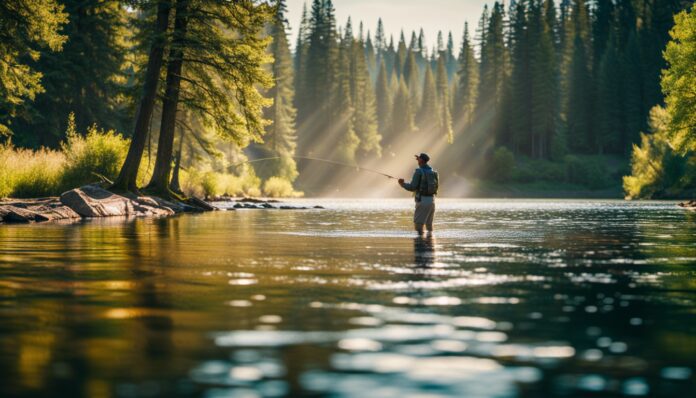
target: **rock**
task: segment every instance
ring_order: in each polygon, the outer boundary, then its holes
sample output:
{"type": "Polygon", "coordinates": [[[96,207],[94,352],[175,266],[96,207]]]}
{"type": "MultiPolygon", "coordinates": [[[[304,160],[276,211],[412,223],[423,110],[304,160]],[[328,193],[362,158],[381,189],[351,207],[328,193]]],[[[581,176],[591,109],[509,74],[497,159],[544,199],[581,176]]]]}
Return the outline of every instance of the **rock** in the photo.
{"type": "Polygon", "coordinates": [[[151,198],[157,202],[158,206],[154,206],[146,203],[152,203],[148,200],[141,201],[131,199],[124,196],[118,195],[98,187],[91,185],[81,187],[63,193],[60,197],[60,202],[81,216],[86,217],[136,216],[160,216],[171,215],[176,212],[172,207],[177,207],[173,203],[171,207],[159,205],[161,200],[151,198]]]}
{"type": "Polygon", "coordinates": [[[257,204],[264,203],[277,203],[280,201],[272,199],[268,199],[266,200],[253,198],[245,197],[246,198],[238,199],[237,202],[246,203],[259,203],[257,204]]]}
{"type": "Polygon", "coordinates": [[[16,222],[21,223],[51,221],[55,220],[78,219],[82,217],[68,207],[60,203],[57,198],[45,198],[43,199],[29,199],[22,201],[15,201],[4,203],[0,203],[0,222],[16,222]]]}
{"type": "Polygon", "coordinates": [[[268,209],[274,208],[274,206],[267,202],[261,204],[261,207],[268,209]]]}
{"type": "Polygon", "coordinates": [[[2,217],[6,222],[25,223],[40,221],[48,221],[48,218],[44,216],[37,212],[20,207],[12,205],[5,205],[0,208],[0,213],[2,217]]]}
{"type": "Polygon", "coordinates": [[[316,209],[325,209],[325,207],[318,205],[317,205],[312,208],[316,209]]]}
{"type": "Polygon", "coordinates": [[[683,202],[682,202],[677,205],[679,206],[689,210],[696,210],[696,200],[691,200],[683,202]]]}
{"type": "Polygon", "coordinates": [[[197,207],[203,210],[204,211],[210,211],[219,210],[218,208],[212,205],[207,202],[202,200],[195,197],[192,197],[187,200],[187,204],[191,205],[193,207],[197,207]]]}

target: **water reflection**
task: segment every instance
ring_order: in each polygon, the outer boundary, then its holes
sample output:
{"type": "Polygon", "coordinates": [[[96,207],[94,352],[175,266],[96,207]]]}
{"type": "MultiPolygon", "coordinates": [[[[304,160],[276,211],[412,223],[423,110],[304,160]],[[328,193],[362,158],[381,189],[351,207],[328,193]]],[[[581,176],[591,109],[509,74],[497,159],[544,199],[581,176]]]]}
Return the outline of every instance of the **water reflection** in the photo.
{"type": "Polygon", "coordinates": [[[693,312],[695,302],[696,226],[691,215],[669,204],[612,202],[444,201],[440,205],[438,237],[414,238],[410,231],[411,202],[325,202],[326,211],[287,212],[243,211],[149,220],[103,220],[67,225],[2,226],[0,234],[0,397],[124,397],[351,396],[455,396],[480,397],[689,396],[693,394],[696,347],[693,312]]]}
{"type": "Polygon", "coordinates": [[[437,258],[436,255],[435,237],[431,234],[417,236],[413,241],[414,251],[414,261],[417,267],[422,267],[426,268],[434,264],[437,258]]]}

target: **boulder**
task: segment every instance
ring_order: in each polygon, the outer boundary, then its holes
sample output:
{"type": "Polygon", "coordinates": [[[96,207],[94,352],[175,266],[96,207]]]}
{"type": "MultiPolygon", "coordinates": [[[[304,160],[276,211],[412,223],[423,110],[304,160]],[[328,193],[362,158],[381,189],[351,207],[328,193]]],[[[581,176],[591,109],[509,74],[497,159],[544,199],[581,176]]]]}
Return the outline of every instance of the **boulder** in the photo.
{"type": "Polygon", "coordinates": [[[124,216],[163,216],[175,214],[173,208],[154,205],[148,200],[136,200],[112,193],[99,187],[92,185],[88,185],[71,190],[64,193],[60,196],[60,202],[71,209],[82,217],[101,217],[124,216]]]}
{"type": "Polygon", "coordinates": [[[37,212],[13,205],[4,205],[0,207],[0,215],[5,222],[24,223],[34,222],[39,221],[47,221],[48,218],[37,212]]]}
{"type": "Polygon", "coordinates": [[[689,210],[696,210],[696,200],[690,200],[688,201],[682,202],[678,204],[679,206],[689,210]]]}
{"type": "Polygon", "coordinates": [[[78,214],[68,207],[60,203],[57,198],[45,198],[43,199],[29,199],[21,201],[16,201],[0,203],[0,222],[9,222],[22,223],[74,219],[78,219],[82,217],[78,214]]]}

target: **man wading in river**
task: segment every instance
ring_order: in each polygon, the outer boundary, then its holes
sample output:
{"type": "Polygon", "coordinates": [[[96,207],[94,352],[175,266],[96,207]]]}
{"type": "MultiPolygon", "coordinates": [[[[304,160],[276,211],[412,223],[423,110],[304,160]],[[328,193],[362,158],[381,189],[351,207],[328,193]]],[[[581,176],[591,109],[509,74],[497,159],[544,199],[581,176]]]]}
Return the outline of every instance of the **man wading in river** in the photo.
{"type": "Polygon", "coordinates": [[[434,196],[437,194],[439,182],[438,173],[427,164],[430,158],[425,152],[415,156],[419,166],[414,173],[410,183],[405,183],[404,179],[398,179],[399,185],[408,191],[415,193],[415,201],[416,203],[414,215],[414,222],[416,231],[422,235],[425,226],[428,232],[432,234],[435,209],[434,196]]]}

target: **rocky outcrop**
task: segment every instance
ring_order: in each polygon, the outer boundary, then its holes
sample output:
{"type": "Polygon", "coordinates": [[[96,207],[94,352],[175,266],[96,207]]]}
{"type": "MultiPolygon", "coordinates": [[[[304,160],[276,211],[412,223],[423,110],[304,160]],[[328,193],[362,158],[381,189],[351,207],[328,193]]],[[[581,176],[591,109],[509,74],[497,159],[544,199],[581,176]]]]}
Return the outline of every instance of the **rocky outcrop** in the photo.
{"type": "Polygon", "coordinates": [[[58,198],[54,197],[50,198],[7,201],[0,203],[0,222],[20,222],[24,223],[71,219],[123,216],[133,216],[137,217],[150,216],[169,216],[177,213],[216,210],[214,206],[202,201],[195,201],[188,204],[169,201],[157,197],[128,194],[120,195],[106,190],[95,185],[88,185],[65,192],[58,198]]]}
{"type": "Polygon", "coordinates": [[[78,214],[68,207],[56,202],[55,200],[51,201],[41,200],[43,201],[16,202],[4,203],[0,204],[0,222],[10,222],[19,223],[38,222],[59,220],[78,219],[82,217],[78,214]]]}
{"type": "Polygon", "coordinates": [[[60,202],[67,206],[83,217],[91,218],[96,217],[129,216],[165,216],[174,214],[175,210],[166,206],[162,206],[149,198],[145,198],[137,200],[118,195],[96,186],[90,185],[64,192],[60,197],[60,202]]]}

